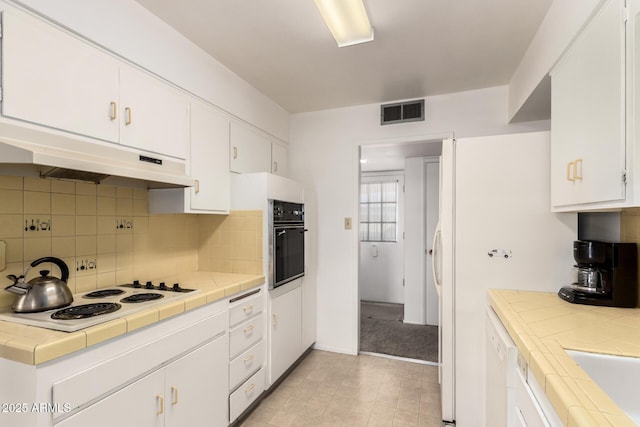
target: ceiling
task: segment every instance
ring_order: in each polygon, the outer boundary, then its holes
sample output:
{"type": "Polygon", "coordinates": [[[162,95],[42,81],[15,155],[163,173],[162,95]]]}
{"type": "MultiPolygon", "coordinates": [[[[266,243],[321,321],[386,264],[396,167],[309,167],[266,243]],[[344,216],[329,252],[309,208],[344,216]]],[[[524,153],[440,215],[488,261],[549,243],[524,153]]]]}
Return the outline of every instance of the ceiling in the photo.
{"type": "Polygon", "coordinates": [[[482,88],[507,84],[531,41],[552,0],[363,0],[376,35],[373,42],[342,48],[338,48],[312,0],[136,0],[142,5],[180,32],[289,112],[296,113],[355,105],[386,102],[482,88]]]}

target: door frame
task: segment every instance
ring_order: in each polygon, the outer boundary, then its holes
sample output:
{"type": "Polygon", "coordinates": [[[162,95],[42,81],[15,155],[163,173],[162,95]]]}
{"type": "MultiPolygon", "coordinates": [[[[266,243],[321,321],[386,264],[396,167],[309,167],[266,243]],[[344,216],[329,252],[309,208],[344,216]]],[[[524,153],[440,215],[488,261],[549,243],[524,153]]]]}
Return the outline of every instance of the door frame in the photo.
{"type": "MultiPolygon", "coordinates": [[[[353,157],[354,173],[352,184],[353,203],[352,208],[354,215],[352,222],[352,228],[355,226],[359,227],[360,218],[359,207],[360,203],[361,149],[362,146],[376,145],[396,145],[403,144],[440,143],[447,139],[454,139],[454,131],[448,132],[431,133],[412,136],[357,141],[354,145],[353,157]]],[[[352,234],[352,249],[356,255],[354,258],[354,279],[350,288],[351,297],[354,302],[350,324],[350,329],[356,333],[351,334],[354,338],[351,345],[354,354],[358,355],[360,348],[360,305],[359,276],[360,244],[359,231],[352,234]]]]}

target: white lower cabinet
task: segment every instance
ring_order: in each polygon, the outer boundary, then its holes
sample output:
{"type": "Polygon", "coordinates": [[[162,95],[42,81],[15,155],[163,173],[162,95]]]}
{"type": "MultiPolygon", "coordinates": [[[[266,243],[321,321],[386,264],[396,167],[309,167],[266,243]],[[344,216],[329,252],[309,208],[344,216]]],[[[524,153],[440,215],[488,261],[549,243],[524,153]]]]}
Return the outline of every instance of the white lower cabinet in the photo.
{"type": "Polygon", "coordinates": [[[265,379],[264,368],[261,368],[258,372],[251,377],[229,396],[230,418],[231,422],[238,418],[249,406],[252,403],[259,397],[264,390],[265,379]]]}
{"type": "Polygon", "coordinates": [[[303,353],[302,338],[302,301],[301,288],[298,280],[290,283],[296,288],[288,290],[285,285],[270,292],[270,327],[269,364],[270,368],[269,377],[269,385],[273,384],[303,353]]]}
{"type": "Polygon", "coordinates": [[[229,421],[233,422],[261,395],[265,388],[265,370],[264,366],[265,356],[264,323],[264,287],[257,291],[252,291],[230,299],[229,312],[229,326],[230,324],[228,357],[229,371],[229,421]]]}
{"type": "Polygon", "coordinates": [[[223,336],[193,351],[163,368],[155,371],[103,399],[56,425],[62,427],[71,427],[129,425],[138,427],[153,426],[227,426],[226,395],[227,391],[226,383],[219,380],[226,377],[226,359],[227,335],[223,336]]]}
{"type": "Polygon", "coordinates": [[[164,418],[161,411],[162,404],[160,397],[164,387],[164,379],[163,372],[157,371],[101,400],[95,404],[67,419],[55,425],[61,427],[84,427],[90,425],[96,427],[110,427],[116,425],[133,425],[141,427],[152,426],[164,426],[164,418]]]}

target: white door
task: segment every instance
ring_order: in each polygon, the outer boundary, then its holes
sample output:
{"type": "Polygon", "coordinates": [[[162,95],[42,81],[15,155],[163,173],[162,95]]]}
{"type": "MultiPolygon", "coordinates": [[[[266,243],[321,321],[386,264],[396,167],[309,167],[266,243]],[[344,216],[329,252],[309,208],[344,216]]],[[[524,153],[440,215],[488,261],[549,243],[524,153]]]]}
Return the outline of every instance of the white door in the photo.
{"type": "Polygon", "coordinates": [[[125,426],[148,427],[160,427],[164,426],[165,409],[168,404],[163,393],[164,389],[164,370],[159,370],[112,394],[56,425],[56,427],[85,427],[89,426],[102,427],[125,426]]]}
{"type": "Polygon", "coordinates": [[[359,288],[361,300],[368,301],[404,304],[404,176],[396,174],[364,174],[361,179],[360,228],[359,288]]]}
{"type": "Polygon", "coordinates": [[[230,146],[229,159],[230,171],[238,173],[248,173],[271,172],[272,168],[271,163],[271,142],[265,137],[257,133],[234,122],[231,122],[230,131],[230,146]]]}
{"type": "Polygon", "coordinates": [[[228,212],[230,204],[229,139],[229,120],[224,117],[211,107],[194,100],[191,104],[190,176],[197,181],[197,186],[190,189],[190,208],[196,210],[228,212]]]}
{"type": "Polygon", "coordinates": [[[116,60],[75,37],[37,19],[19,13],[4,11],[2,19],[2,115],[113,142],[118,142],[118,122],[114,117],[118,101],[118,64],[116,60]]]}
{"type": "Polygon", "coordinates": [[[133,67],[122,65],[120,69],[120,124],[120,140],[121,144],[182,159],[187,159],[189,135],[188,104],[186,96],[159,80],[133,67]]]}
{"type": "Polygon", "coordinates": [[[165,427],[199,426],[218,427],[226,427],[228,423],[228,335],[224,335],[197,349],[167,366],[165,373],[165,427]]]}
{"type": "Polygon", "coordinates": [[[302,315],[301,310],[302,298],[300,285],[299,286],[278,296],[275,296],[278,290],[271,291],[271,295],[270,308],[271,312],[270,359],[270,384],[272,384],[295,362],[302,353],[302,315]]]}

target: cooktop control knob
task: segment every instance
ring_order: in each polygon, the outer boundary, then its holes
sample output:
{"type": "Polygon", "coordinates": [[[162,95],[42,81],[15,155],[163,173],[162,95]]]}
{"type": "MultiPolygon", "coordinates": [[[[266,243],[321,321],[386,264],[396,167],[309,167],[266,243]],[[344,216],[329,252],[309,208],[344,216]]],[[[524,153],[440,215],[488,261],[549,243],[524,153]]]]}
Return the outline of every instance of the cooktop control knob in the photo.
{"type": "Polygon", "coordinates": [[[151,281],[147,281],[145,287],[147,289],[154,289],[154,287],[151,281]]]}
{"type": "Polygon", "coordinates": [[[159,290],[166,290],[168,289],[165,283],[166,282],[160,282],[159,286],[158,287],[159,290]]]}
{"type": "Polygon", "coordinates": [[[181,289],[179,284],[178,283],[174,283],[172,288],[174,292],[179,292],[183,289],[181,289]]]}
{"type": "Polygon", "coordinates": [[[141,284],[139,280],[134,280],[133,283],[133,287],[136,288],[141,288],[141,284]]]}

